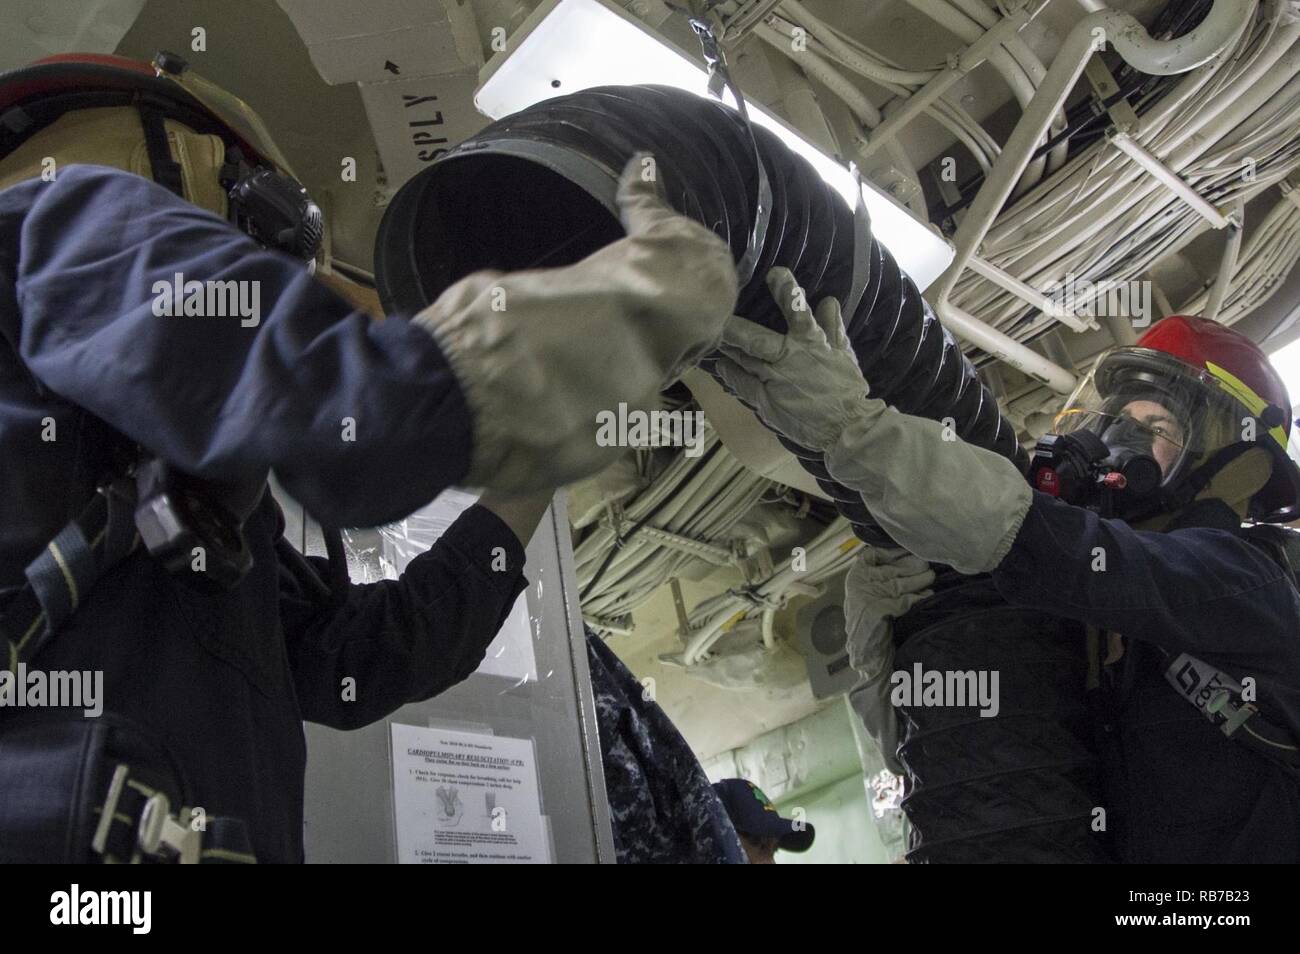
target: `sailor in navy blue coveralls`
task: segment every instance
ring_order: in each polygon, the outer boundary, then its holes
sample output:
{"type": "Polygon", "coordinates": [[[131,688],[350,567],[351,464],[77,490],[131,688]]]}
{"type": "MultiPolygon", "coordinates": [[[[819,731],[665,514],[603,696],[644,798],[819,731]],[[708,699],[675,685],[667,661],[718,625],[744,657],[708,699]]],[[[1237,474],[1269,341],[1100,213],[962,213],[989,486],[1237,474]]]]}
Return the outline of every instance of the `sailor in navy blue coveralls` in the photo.
{"type": "MultiPolygon", "coordinates": [[[[55,183],[29,179],[0,193],[0,589],[20,585],[25,566],[90,499],[123,439],[143,445],[176,467],[209,480],[255,483],[273,469],[286,489],[326,526],[372,526],[410,514],[464,476],[470,463],[471,421],[457,382],[430,334],[401,320],[374,321],[313,280],[301,262],[264,250],[230,225],[137,175],[82,165],[62,170],[55,183]],[[252,328],[233,320],[153,314],[149,289],[179,273],[188,279],[260,282],[261,320],[252,328]],[[355,440],[341,440],[345,418],[355,422],[355,440]],[[52,422],[56,440],[39,439],[52,422]]],[[[204,811],[246,820],[259,861],[298,861],[302,859],[303,719],[343,729],[371,723],[407,703],[432,696],[471,674],[523,586],[523,548],[507,525],[485,507],[473,507],[396,581],[347,586],[327,599],[309,577],[326,561],[297,556],[283,539],[283,517],[267,492],[246,522],[254,567],[234,591],[208,596],[181,585],[141,548],[110,571],[41,654],[43,670],[103,670],[105,707],[151,731],[183,766],[204,811]],[[343,678],[355,679],[356,701],[344,701],[343,678]],[[504,548],[507,572],[493,567],[495,548],[504,548]]]]}
{"type": "Polygon", "coordinates": [[[1214,501],[1192,508],[1167,532],[1147,532],[1037,493],[1008,555],[993,573],[993,581],[1008,602],[1085,623],[1124,636],[1125,654],[1105,670],[1102,776],[1120,861],[1144,863],[1300,862],[1300,782],[1283,767],[1221,733],[1165,681],[1166,656],[1188,653],[1239,679],[1252,676],[1270,721],[1300,739],[1300,595],[1288,573],[1262,550],[1243,538],[1237,514],[1214,501]],[[1106,572],[1091,572],[1098,548],[1106,554],[1106,572]]]}

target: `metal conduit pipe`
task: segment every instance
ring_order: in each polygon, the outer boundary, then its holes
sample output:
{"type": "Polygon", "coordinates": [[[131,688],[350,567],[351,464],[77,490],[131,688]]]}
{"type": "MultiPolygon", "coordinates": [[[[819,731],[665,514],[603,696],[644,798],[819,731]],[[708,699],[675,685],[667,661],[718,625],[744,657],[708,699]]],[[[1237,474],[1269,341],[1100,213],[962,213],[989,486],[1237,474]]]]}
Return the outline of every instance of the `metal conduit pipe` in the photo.
{"type": "MultiPolygon", "coordinates": [[[[882,117],[879,110],[862,91],[836,70],[832,64],[810,49],[799,53],[794,61],[810,76],[820,82],[846,103],[860,121],[870,129],[881,125],[882,117]]],[[[782,53],[790,54],[789,37],[765,23],[759,23],[754,30],[755,34],[782,53]]]]}
{"type": "MultiPolygon", "coordinates": [[[[1215,195],[1220,183],[1209,167],[1199,166],[1198,157],[1207,152],[1222,153],[1234,144],[1246,145],[1290,121],[1265,106],[1293,98],[1300,53],[1291,49],[1300,29],[1279,17],[1280,7],[1270,1],[1259,19],[1275,25],[1247,56],[1233,58],[1234,72],[1230,79],[1218,67],[1226,57],[1186,75],[1179,88],[1205,90],[1198,98],[1212,97],[1209,109],[1191,111],[1197,121],[1169,123],[1166,117],[1187,115],[1184,93],[1166,97],[1143,121],[1143,138],[1171,169],[1190,173],[1188,180],[1198,192],[1215,195]],[[1215,89],[1206,89],[1213,78],[1215,89]]],[[[1071,175],[1091,171],[1094,188],[1078,189],[1069,180],[1058,180],[1053,196],[1034,195],[1035,208],[1051,227],[1033,229],[1025,201],[999,218],[983,243],[984,252],[1001,265],[1023,275],[1034,275],[1052,261],[1113,234],[1115,219],[1110,210],[1146,208],[1145,235],[1167,234],[1159,254],[1172,253],[1173,228],[1189,237],[1202,229],[1162,184],[1114,148],[1102,147],[1075,160],[1071,175]],[[1072,207],[1068,216],[1051,211],[1052,201],[1069,196],[1072,207]],[[1021,237],[1013,242],[1004,240],[1014,226],[1021,237]]],[[[953,295],[966,311],[977,311],[991,324],[1014,316],[1015,306],[1002,297],[994,315],[990,315],[992,288],[964,280],[953,295]]],[[[1075,257],[1072,269],[1085,272],[1115,265],[1095,261],[1085,266],[1075,257]]],[[[1131,263],[1135,274],[1157,253],[1154,248],[1145,259],[1131,263]]]]}
{"type": "MultiPolygon", "coordinates": [[[[1036,87],[1028,72],[1010,51],[1016,37],[1012,34],[988,50],[987,61],[1005,80],[1023,109],[1034,99],[1036,87]]],[[[969,45],[977,43],[987,32],[981,25],[942,0],[908,0],[909,4],[935,21],[969,45]]],[[[1036,157],[1027,162],[1019,177],[1018,188],[1024,191],[1041,181],[1046,165],[1046,157],[1036,157]]],[[[1058,119],[1054,119],[1055,128],[1063,129],[1065,121],[1063,111],[1058,119]]],[[[1034,55],[1025,47],[1023,53],[1029,57],[1034,55]]]]}
{"type": "MultiPolygon", "coordinates": [[[[1033,86],[1037,88],[1042,83],[1046,70],[1039,58],[1017,32],[1004,40],[1004,46],[1025,73],[1033,86]]],[[[981,0],[949,0],[950,3],[986,31],[994,29],[1004,19],[981,0]]],[[[1068,139],[1057,144],[1049,153],[1047,159],[1047,171],[1054,171],[1064,165],[1068,152],[1069,144],[1068,139]]],[[[1051,131],[1054,136],[1067,129],[1068,121],[1062,108],[1053,120],[1051,131]]],[[[1022,183],[1021,192],[1025,188],[1022,183]]]]}
{"type": "MultiPolygon", "coordinates": [[[[996,155],[1000,148],[986,130],[960,107],[938,98],[924,108],[935,120],[947,128],[968,147],[986,172],[989,165],[989,157],[996,155]]],[[[838,29],[828,24],[827,29],[843,44],[862,58],[881,63],[888,68],[902,70],[901,66],[878,54],[873,53],[838,29]]],[[[916,91],[912,87],[879,79],[873,79],[883,89],[902,100],[904,107],[916,91]]],[[[812,40],[833,58],[830,50],[815,35],[812,40]]],[[[854,63],[843,59],[842,64],[851,70],[856,71],[854,63]]],[[[778,16],[773,22],[784,34],[782,22],[778,16]]],[[[969,50],[960,57],[964,60],[971,54],[969,50]]],[[[943,67],[935,68],[936,76],[943,71],[943,67]]]]}
{"type": "Polygon", "coordinates": [[[922,85],[937,76],[940,70],[907,70],[890,67],[860,54],[835,34],[826,23],[816,16],[799,0],[784,0],[779,9],[808,32],[854,71],[879,82],[910,86],[922,85]]]}
{"type": "Polygon", "coordinates": [[[1061,394],[1071,394],[1077,382],[1075,375],[1007,335],[978,320],[962,309],[943,299],[938,304],[936,309],[943,324],[956,334],[994,357],[1017,368],[1061,394]]]}
{"type": "Polygon", "coordinates": [[[1208,320],[1216,320],[1225,300],[1235,274],[1241,248],[1245,222],[1244,202],[1238,198],[1233,205],[1233,212],[1235,219],[1231,226],[1216,279],[1210,291],[1206,307],[1201,316],[1208,320]]]}
{"type": "Polygon", "coordinates": [[[1108,10],[1091,14],[1077,22],[1064,42],[1035,97],[1016,126],[955,235],[956,259],[930,289],[936,301],[945,301],[1005,203],[1056,112],[1068,97],[1093,51],[1094,30],[1100,29],[1126,61],[1136,68],[1154,75],[1171,75],[1191,70],[1213,59],[1238,37],[1253,19],[1257,5],[1253,0],[1217,0],[1198,28],[1177,39],[1156,42],[1131,15],[1108,10]]]}
{"type": "Polygon", "coordinates": [[[989,59],[993,51],[998,48],[1003,38],[1012,34],[1025,22],[1023,18],[1009,18],[999,26],[978,38],[958,56],[954,66],[939,72],[919,90],[909,94],[895,113],[884,121],[874,132],[871,140],[861,152],[865,156],[880,144],[892,141],[900,129],[922,111],[943,105],[942,94],[961,78],[989,59]]]}
{"type": "MultiPolygon", "coordinates": [[[[847,334],[874,394],[904,412],[939,420],[952,417],[959,437],[1026,465],[1013,425],[1000,414],[996,400],[887,249],[871,234],[864,207],[857,212],[802,159],[761,126],[749,132],[739,113],[717,102],[667,86],[601,87],[549,100],[500,120],[452,150],[403,186],[392,200],[380,226],[375,255],[377,288],[389,313],[411,315],[430,304],[452,283],[477,270],[559,266],[577,261],[622,236],[614,200],[618,173],[633,153],[652,152],[669,203],[722,236],[743,266],[736,313],[767,327],[784,331],[784,322],[763,280],[771,266],[789,266],[813,302],[830,295],[842,302],[847,334]],[[771,208],[755,216],[760,167],[772,190],[771,208]]],[[[819,456],[783,441],[867,543],[890,545],[857,494],[831,480],[819,456]]]]}
{"type": "MultiPolygon", "coordinates": [[[[805,73],[822,84],[845,103],[860,123],[868,129],[874,128],[882,123],[883,117],[879,110],[860,89],[836,69],[833,63],[809,49],[794,55],[789,43],[789,38],[782,32],[765,23],[758,23],[754,32],[775,50],[788,56],[805,73]]],[[[900,144],[893,140],[887,145],[891,161],[913,185],[913,197],[908,207],[916,214],[924,214],[924,206],[917,172],[900,144]]]]}
{"type": "MultiPolygon", "coordinates": [[[[1183,36],[1159,42],[1151,37],[1142,24],[1129,14],[1111,10],[1088,16],[1085,20],[1099,19],[1117,53],[1130,65],[1139,71],[1151,75],[1174,75],[1188,71],[1211,60],[1236,41],[1254,19],[1258,5],[1257,0],[1215,0],[1214,5],[1199,26],[1183,36]]],[[[1077,24],[1072,33],[1078,30],[1077,24]]]]}

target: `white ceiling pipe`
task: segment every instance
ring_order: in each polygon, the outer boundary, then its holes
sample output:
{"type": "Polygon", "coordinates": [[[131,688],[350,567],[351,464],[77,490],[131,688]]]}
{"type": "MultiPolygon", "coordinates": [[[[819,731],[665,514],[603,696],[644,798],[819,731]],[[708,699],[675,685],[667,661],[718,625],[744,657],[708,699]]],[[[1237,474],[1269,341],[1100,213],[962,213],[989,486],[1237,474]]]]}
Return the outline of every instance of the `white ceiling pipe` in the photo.
{"type": "MultiPolygon", "coordinates": [[[[1142,140],[1158,153],[1167,154],[1177,144],[1193,136],[1207,149],[1216,136],[1200,128],[1225,111],[1238,117],[1250,114],[1244,106],[1243,94],[1231,92],[1224,83],[1224,70],[1216,68],[1191,72],[1142,119],[1142,140]]],[[[1286,54],[1297,35],[1297,28],[1282,19],[1277,25],[1267,48],[1260,50],[1246,62],[1231,64],[1237,72],[1230,89],[1244,91],[1244,97],[1253,97],[1258,92],[1266,93],[1270,76],[1290,77],[1294,72],[1286,54]]],[[[1013,209],[1001,214],[984,243],[1000,249],[1008,234],[1024,234],[1026,220],[1051,215],[1053,203],[1068,197],[1072,203],[1083,198],[1064,180],[1057,178],[1034,192],[1013,209]]],[[[1088,193],[1116,178],[1113,169],[1118,163],[1129,164],[1119,153],[1099,157],[1100,165],[1091,169],[1076,160],[1070,176],[1087,175],[1097,184],[1087,189],[1088,193]]],[[[1142,173],[1129,165],[1131,172],[1119,172],[1121,178],[1134,179],[1142,173]]],[[[1275,21],[1281,13],[1273,1],[1267,16],[1275,21]]],[[[1169,165],[1181,168],[1170,157],[1169,165]]]]}
{"type": "MultiPolygon", "coordinates": [[[[1146,188],[1140,189],[1140,193],[1149,194],[1154,191],[1158,191],[1160,187],[1151,182],[1146,188]]],[[[1061,227],[1068,229],[1076,228],[1071,224],[1069,219],[1062,219],[1059,223],[1061,227]]],[[[1112,181],[1106,184],[1106,189],[1113,192],[1116,182],[1112,181]]],[[[1105,218],[1104,215],[1092,220],[1094,227],[1098,224],[1099,220],[1105,218]]],[[[1077,245],[1078,234],[1071,233],[1073,236],[1071,241],[1075,241],[1077,245]]],[[[1141,177],[1142,173],[1134,167],[1134,172],[1136,176],[1141,177]]],[[[1098,185],[1103,181],[1098,177],[1098,185]]],[[[1076,216],[1073,221],[1079,221],[1076,216]]],[[[1041,235],[1036,238],[1043,238],[1041,235]]],[[[1094,200],[1099,197],[1094,196],[1094,200]]],[[[1040,243],[1039,248],[1043,247],[1040,243]]],[[[1031,267],[1030,272],[1034,271],[1031,267]]],[[[1022,271],[1025,269],[1017,269],[1022,271]]]]}
{"type": "MultiPolygon", "coordinates": [[[[1042,63],[1017,30],[1003,35],[989,57],[990,64],[1004,76],[1022,107],[1030,101],[1046,73],[1042,63]]],[[[968,43],[975,43],[985,31],[994,31],[1004,18],[983,4],[983,0],[917,0],[913,5],[924,10],[944,26],[968,43]]],[[[1010,14],[1010,18],[1026,21],[1033,19],[1046,6],[1047,0],[1040,0],[1036,8],[1026,4],[1019,10],[1010,14]]],[[[1038,160],[1034,160],[1018,188],[1023,192],[1039,181],[1042,170],[1038,160]]],[[[1064,163],[1068,148],[1068,140],[1055,145],[1048,156],[1050,167],[1055,169],[1064,163]]],[[[1053,120],[1051,129],[1054,134],[1064,131],[1068,125],[1064,110],[1059,110],[1053,120]]]]}
{"type": "Polygon", "coordinates": [[[1216,0],[1203,22],[1194,30],[1177,40],[1154,41],[1134,17],[1113,11],[1096,12],[1081,19],[1069,33],[1036,95],[1022,116],[957,231],[955,259],[930,291],[936,300],[945,300],[1002,208],[1055,114],[1069,96],[1093,51],[1098,29],[1134,67],[1151,74],[1170,75],[1190,70],[1209,61],[1237,39],[1254,16],[1257,5],[1253,0],[1216,0]]]}
{"type": "Polygon", "coordinates": [[[1061,394],[1069,394],[1075,388],[1076,378],[1072,372],[1056,364],[1014,339],[972,316],[960,308],[946,301],[935,303],[935,310],[943,325],[951,331],[994,357],[1020,370],[1061,394]]]}
{"type": "MultiPolygon", "coordinates": [[[[942,0],[906,0],[909,4],[951,32],[969,45],[977,42],[986,34],[982,27],[942,0]]],[[[998,43],[988,50],[986,60],[1006,81],[1018,103],[1024,108],[1034,99],[1036,87],[1024,69],[1002,44],[998,43]]],[[[1018,184],[1027,189],[1041,180],[1046,164],[1046,157],[1036,157],[1027,162],[1021,172],[1018,184]]]]}
{"type": "Polygon", "coordinates": [[[1000,268],[978,257],[972,257],[970,261],[971,270],[1015,295],[1038,310],[1067,325],[1077,332],[1092,330],[1097,327],[1095,321],[1075,316],[1060,304],[1022,280],[1000,268]]]}
{"type": "Polygon", "coordinates": [[[999,47],[1004,37],[1012,35],[1029,21],[1026,15],[1022,15],[1012,18],[1008,18],[992,30],[977,39],[958,57],[956,66],[938,73],[920,90],[905,100],[898,110],[875,128],[869,142],[862,148],[861,155],[865,157],[896,135],[899,130],[934,102],[957,81],[987,60],[992,52],[999,47]]]}
{"type": "MultiPolygon", "coordinates": [[[[861,90],[837,69],[834,64],[809,49],[795,53],[784,34],[767,23],[758,23],[754,32],[776,50],[787,56],[810,77],[821,83],[844,102],[863,126],[872,129],[882,124],[883,118],[878,110],[861,90]]],[[[912,186],[911,191],[912,203],[908,206],[919,219],[925,219],[925,210],[917,172],[900,143],[891,142],[887,151],[890,159],[912,186]]]]}
{"type": "Polygon", "coordinates": [[[1258,5],[1257,0],[1215,0],[1214,5],[1200,25],[1182,37],[1161,41],[1153,39],[1143,25],[1131,15],[1109,10],[1101,14],[1107,38],[1121,57],[1138,71],[1152,75],[1174,75],[1188,71],[1211,60],[1239,38],[1241,34],[1254,19],[1258,5]]]}
{"type": "Polygon", "coordinates": [[[908,70],[892,67],[860,54],[835,34],[826,23],[818,18],[798,0],[784,0],[779,9],[786,16],[808,32],[834,55],[856,72],[879,82],[909,86],[922,85],[939,73],[938,69],[922,70],[908,70]]]}
{"type": "MultiPolygon", "coordinates": [[[[1045,229],[1035,229],[1020,215],[1026,203],[1021,202],[1013,213],[1002,214],[983,242],[983,253],[1001,267],[1031,276],[1066,259],[1072,263],[1065,271],[1088,272],[1080,257],[1089,245],[1099,242],[1114,244],[1115,210],[1125,210],[1130,222],[1134,211],[1157,206],[1172,210],[1163,185],[1149,177],[1144,170],[1117,151],[1099,156],[1107,166],[1117,161],[1125,164],[1108,175],[1094,174],[1094,186],[1081,191],[1070,181],[1074,174],[1059,182],[1054,198],[1037,197],[1042,207],[1068,196],[1073,205],[1068,215],[1053,214],[1054,224],[1045,229]],[[1019,218],[1020,239],[1009,242],[1008,223],[1019,218]]],[[[1161,132],[1154,115],[1163,111],[1163,104],[1143,119],[1144,138],[1152,150],[1165,154],[1164,165],[1199,182],[1208,182],[1204,175],[1188,171],[1202,154],[1225,149],[1227,135],[1236,138],[1237,130],[1274,129],[1289,123],[1267,105],[1292,98],[1300,87],[1300,50],[1287,52],[1300,34],[1298,27],[1282,25],[1268,45],[1241,74],[1219,90],[1211,104],[1217,114],[1206,121],[1206,110],[1193,105],[1186,110],[1196,119],[1161,132]],[[1217,103],[1232,103],[1231,109],[1217,109],[1217,103]]],[[[972,297],[968,281],[963,281],[953,294],[966,310],[984,315],[991,288],[972,297]]],[[[1075,162],[1081,174],[1096,167],[1086,154],[1075,162]]]]}
{"type": "Polygon", "coordinates": [[[1209,320],[1216,320],[1234,278],[1241,249],[1244,230],[1244,202],[1239,199],[1235,201],[1233,211],[1236,218],[1229,233],[1216,280],[1211,289],[1202,317],[1209,320]]]}
{"type": "Polygon", "coordinates": [[[859,150],[859,157],[865,158],[895,138],[898,132],[923,112],[929,110],[942,95],[965,74],[961,69],[949,69],[940,73],[914,94],[903,100],[899,108],[873,130],[868,140],[859,150]]]}
{"type": "MultiPolygon", "coordinates": [[[[1107,170],[1114,166],[1129,167],[1121,155],[1107,151],[1099,158],[1097,167],[1090,170],[1089,159],[1099,147],[1095,146],[1072,161],[1070,170],[1039,186],[1023,198],[1013,208],[1000,212],[984,243],[998,249],[1011,236],[1024,235],[1033,220],[1043,218],[1052,220],[1058,203],[1067,202],[1073,203],[1081,198],[1070,180],[1082,177],[1088,195],[1107,185],[1114,176],[1107,170]],[[1090,180],[1097,184],[1088,186],[1090,180]]],[[[1212,76],[1212,69],[1191,72],[1149,112],[1142,117],[1142,135],[1149,139],[1157,135],[1162,128],[1173,123],[1173,117],[1184,115],[1192,111],[1188,105],[1212,76]]]]}
{"type": "MultiPolygon", "coordinates": [[[[1042,62],[1021,36],[1017,33],[1003,41],[1005,48],[1024,71],[1035,89],[1041,84],[1046,72],[1042,62]]],[[[999,13],[984,4],[984,0],[948,0],[949,4],[955,7],[985,30],[990,30],[996,27],[1002,18],[999,13]]],[[[1054,171],[1067,161],[1069,140],[1062,140],[1048,153],[1047,170],[1054,171]]],[[[1062,109],[1054,118],[1051,129],[1053,136],[1062,132],[1067,128],[1068,121],[1062,109]]],[[[1034,15],[1045,5],[1043,1],[1034,15]]],[[[1019,191],[1026,191],[1023,182],[1019,191]]]]}
{"type": "Polygon", "coordinates": [[[983,0],[949,0],[950,4],[958,9],[985,29],[992,27],[997,22],[998,14],[989,7],[984,4],[983,0]]]}
{"type": "MultiPolygon", "coordinates": [[[[1080,222],[1091,222],[1090,230],[1094,231],[1106,218],[1105,207],[1115,208],[1113,200],[1105,198],[1101,192],[1114,193],[1115,187],[1126,180],[1134,180],[1140,184],[1137,193],[1129,192],[1129,200],[1137,201],[1137,195],[1150,196],[1161,191],[1162,187],[1146,178],[1144,173],[1136,166],[1129,166],[1129,171],[1120,170],[1118,179],[1113,175],[1108,178],[1099,175],[1094,178],[1095,186],[1089,187],[1087,191],[1092,193],[1088,200],[1096,211],[1082,215],[1075,210],[1067,218],[1059,218],[1054,231],[1064,230],[1070,235],[1069,242],[1076,245],[1083,237],[1083,233],[1074,231],[1080,222]]],[[[997,227],[990,231],[985,243],[991,242],[994,234],[1006,234],[1002,221],[1005,216],[1000,216],[997,227]]],[[[1034,235],[1040,242],[1038,249],[1044,249],[1042,242],[1047,242],[1050,236],[1042,235],[1034,235]]],[[[1201,149],[1208,148],[1210,144],[1203,136],[1196,141],[1202,142],[1201,149]]],[[[1173,134],[1180,139],[1192,134],[1188,131],[1173,134]]],[[[1247,87],[1249,97],[1260,86],[1247,87]]],[[[1112,154],[1117,160],[1127,164],[1127,160],[1121,158],[1117,152],[1112,154]]],[[[1066,189],[1062,191],[1074,197],[1076,192],[1066,189]]],[[[1162,138],[1167,141],[1168,137],[1157,137],[1152,142],[1160,142],[1162,138]]],[[[1182,164],[1169,161],[1170,165],[1181,168],[1182,164]]],[[[1106,165],[1113,165],[1114,161],[1102,159],[1106,165]]],[[[1144,132],[1149,126],[1144,116],[1144,132]]],[[[1161,152],[1167,151],[1168,146],[1161,146],[1161,152]]],[[[1206,72],[1198,71],[1197,76],[1206,72]]]]}
{"type": "Polygon", "coordinates": [[[1198,214],[1204,218],[1216,229],[1221,229],[1231,224],[1229,218],[1221,211],[1201,196],[1182,178],[1134,140],[1127,133],[1111,131],[1106,135],[1108,140],[1132,159],[1198,214]]]}
{"type": "Polygon", "coordinates": [[[879,110],[864,93],[845,77],[828,61],[816,53],[809,50],[796,53],[790,46],[790,38],[767,23],[758,23],[754,29],[754,33],[778,51],[791,58],[807,75],[821,83],[845,103],[861,123],[871,129],[881,125],[882,119],[879,110]]]}
{"type": "MultiPolygon", "coordinates": [[[[1000,147],[987,131],[960,107],[939,98],[928,109],[930,116],[946,128],[970,150],[985,172],[989,168],[992,156],[997,154],[1000,147]]],[[[830,33],[849,49],[854,51],[858,57],[881,63],[889,68],[902,70],[900,65],[878,53],[870,50],[832,25],[826,24],[830,33]]],[[[916,91],[913,87],[894,83],[868,76],[876,84],[902,101],[907,101],[916,91]]],[[[834,57],[830,50],[814,35],[813,40],[827,56],[834,57]]],[[[846,67],[856,72],[854,64],[845,60],[840,60],[846,67]]],[[[942,71],[941,67],[932,71],[936,75],[942,71]]]]}

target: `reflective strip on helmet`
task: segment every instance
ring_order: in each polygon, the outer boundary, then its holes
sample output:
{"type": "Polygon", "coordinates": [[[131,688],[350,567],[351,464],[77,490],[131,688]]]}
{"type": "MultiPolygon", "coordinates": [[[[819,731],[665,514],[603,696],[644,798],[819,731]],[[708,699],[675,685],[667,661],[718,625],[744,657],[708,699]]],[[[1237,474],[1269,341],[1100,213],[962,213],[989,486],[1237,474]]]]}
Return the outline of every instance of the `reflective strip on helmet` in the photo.
{"type": "MultiPolygon", "coordinates": [[[[1223,390],[1247,407],[1254,416],[1259,417],[1270,404],[1266,401],[1242,381],[1225,369],[1207,361],[1206,368],[1215,378],[1223,390]]],[[[1289,436],[1286,429],[1279,425],[1267,430],[1282,449],[1287,450],[1289,436]]]]}

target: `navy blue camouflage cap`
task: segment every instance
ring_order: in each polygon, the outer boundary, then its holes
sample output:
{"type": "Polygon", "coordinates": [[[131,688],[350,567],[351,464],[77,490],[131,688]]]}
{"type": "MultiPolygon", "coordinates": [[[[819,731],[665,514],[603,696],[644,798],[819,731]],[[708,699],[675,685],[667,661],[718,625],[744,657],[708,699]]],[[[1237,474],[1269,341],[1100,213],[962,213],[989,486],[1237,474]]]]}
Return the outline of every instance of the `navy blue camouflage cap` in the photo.
{"type": "Polygon", "coordinates": [[[723,803],[737,831],[752,838],[776,837],[781,851],[805,852],[814,843],[815,831],[811,824],[797,822],[780,816],[771,801],[757,786],[745,779],[732,778],[713,783],[713,788],[723,803]]]}

